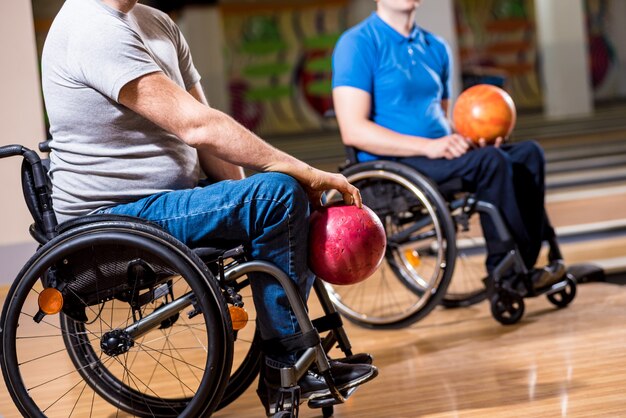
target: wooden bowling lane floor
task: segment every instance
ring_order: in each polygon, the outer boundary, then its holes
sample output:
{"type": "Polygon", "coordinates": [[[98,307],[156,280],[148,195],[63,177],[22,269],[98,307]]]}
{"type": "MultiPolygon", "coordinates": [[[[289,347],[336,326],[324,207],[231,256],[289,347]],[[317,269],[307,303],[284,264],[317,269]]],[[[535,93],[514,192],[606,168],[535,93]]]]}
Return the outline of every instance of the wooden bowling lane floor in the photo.
{"type": "MultiPolygon", "coordinates": [[[[595,283],[582,285],[578,296],[569,308],[557,310],[543,297],[527,300],[527,311],[520,324],[504,327],[492,319],[487,302],[474,307],[455,310],[439,308],[424,320],[409,328],[391,331],[366,330],[348,324],[347,328],[355,349],[373,353],[381,375],[357,391],[348,403],[335,408],[335,417],[603,417],[626,416],[626,326],[626,288],[610,284],[595,283]]],[[[233,405],[215,415],[224,418],[263,416],[255,395],[250,389],[233,405]]],[[[301,417],[322,417],[320,410],[312,410],[303,405],[301,417]]]]}
{"type": "MultiPolygon", "coordinates": [[[[527,300],[526,314],[518,325],[504,327],[491,318],[488,303],[484,302],[474,307],[450,310],[438,308],[423,320],[408,328],[391,331],[367,330],[347,323],[346,328],[355,350],[373,353],[380,371],[380,377],[360,388],[347,404],[335,407],[335,417],[603,417],[626,416],[626,326],[626,287],[601,283],[587,283],[579,286],[578,296],[567,309],[557,310],[543,297],[527,300]]],[[[577,262],[626,249],[626,238],[595,242],[563,245],[567,261],[577,262]]],[[[214,416],[226,418],[264,416],[253,387],[233,404],[214,416]]],[[[11,418],[19,416],[2,382],[0,386],[0,417],[11,418]]],[[[321,411],[309,409],[303,405],[301,417],[321,417],[321,411]]],[[[319,314],[319,308],[312,297],[311,308],[313,315],[319,314]]],[[[4,302],[5,288],[0,290],[0,302],[4,302]]]]}
{"type": "Polygon", "coordinates": [[[572,192],[548,193],[546,206],[552,223],[557,228],[565,226],[580,225],[611,221],[626,221],[626,185],[621,184],[614,186],[589,188],[572,192]]]}
{"type": "MultiPolygon", "coordinates": [[[[501,326],[490,316],[488,303],[461,309],[437,309],[424,320],[408,328],[391,331],[366,330],[350,324],[345,324],[355,350],[371,352],[380,371],[379,377],[360,388],[348,402],[335,408],[335,417],[611,417],[626,416],[626,308],[626,287],[601,283],[580,285],[577,297],[569,308],[557,310],[543,297],[527,300],[526,313],[520,323],[512,326],[501,326]]],[[[263,413],[252,387],[233,404],[214,416],[223,418],[260,417],[263,413]]],[[[3,384],[0,388],[0,415],[6,418],[19,417],[3,384]]],[[[321,417],[321,411],[309,409],[303,404],[301,417],[321,417]]],[[[314,312],[319,308],[313,302],[311,307],[314,312]]]]}
{"type": "MultiPolygon", "coordinates": [[[[626,417],[626,308],[626,286],[600,283],[587,283],[579,286],[577,297],[567,309],[557,310],[543,296],[526,301],[526,313],[518,325],[504,327],[492,319],[487,302],[469,308],[451,309],[437,308],[421,321],[408,328],[390,331],[367,330],[346,322],[347,331],[355,350],[371,352],[380,371],[379,377],[360,388],[347,404],[335,407],[335,417],[626,417]]],[[[626,252],[626,236],[600,240],[567,243],[561,246],[567,263],[577,263],[596,259],[620,257],[626,252]]],[[[222,418],[259,417],[264,414],[252,386],[234,404],[214,415],[222,418]]],[[[4,418],[20,417],[2,382],[0,386],[0,415],[4,418]]],[[[303,418],[322,417],[321,411],[308,409],[304,404],[300,412],[303,418]]],[[[314,296],[310,304],[313,317],[320,314],[314,296]]],[[[123,415],[99,414],[95,411],[92,416],[110,418],[123,415]]],[[[6,288],[0,288],[0,303],[4,302],[6,288]]]]}

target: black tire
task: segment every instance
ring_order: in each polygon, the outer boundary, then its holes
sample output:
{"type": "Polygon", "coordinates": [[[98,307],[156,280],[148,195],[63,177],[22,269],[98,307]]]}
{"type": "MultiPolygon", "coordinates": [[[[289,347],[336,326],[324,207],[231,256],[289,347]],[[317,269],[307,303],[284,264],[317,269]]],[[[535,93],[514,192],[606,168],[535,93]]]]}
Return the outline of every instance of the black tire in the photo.
{"type": "Polygon", "coordinates": [[[133,222],[111,221],[80,226],[57,237],[39,249],[22,270],[8,293],[0,321],[2,330],[1,364],[6,384],[15,403],[24,416],[63,416],[88,414],[90,410],[112,414],[123,411],[136,416],[193,417],[210,415],[222,397],[232,362],[232,327],[224,299],[216,282],[206,267],[187,247],[157,228],[133,222]],[[107,353],[101,343],[112,329],[121,330],[137,323],[126,306],[140,301],[140,316],[144,318],[173,302],[182,303],[180,310],[159,322],[160,329],[150,327],[146,334],[133,338],[133,345],[120,353],[107,353]],[[46,316],[39,322],[32,321],[38,310],[36,298],[42,285],[40,278],[47,282],[55,280],[65,283],[64,313],[46,316]],[[130,270],[129,260],[146,262],[156,274],[132,279],[129,272],[127,282],[114,280],[111,271],[118,271],[121,265],[130,270]],[[199,355],[201,362],[188,360],[188,355],[199,355]],[[127,257],[118,263],[111,254],[127,257]],[[146,370],[144,359],[155,364],[146,370]],[[72,299],[76,305],[79,309],[69,309],[72,299]],[[81,308],[88,320],[80,318],[81,308]],[[195,350],[187,341],[197,344],[195,350]]]}
{"type": "MultiPolygon", "coordinates": [[[[225,278],[220,278],[220,285],[224,293],[230,296],[225,296],[230,309],[231,303],[236,302],[238,308],[243,308],[247,314],[247,320],[243,327],[234,333],[233,357],[231,373],[222,398],[216,410],[222,409],[226,407],[244,393],[254,381],[260,372],[262,359],[261,339],[256,326],[256,312],[253,300],[249,277],[246,274],[227,284],[225,278]]],[[[246,262],[246,255],[239,255],[234,258],[223,260],[225,272],[232,265],[236,266],[246,262]]],[[[223,273],[214,257],[204,260],[208,268],[216,277],[223,273]]]]}
{"type": "MultiPolygon", "coordinates": [[[[457,224],[456,241],[457,255],[453,275],[449,286],[442,300],[442,305],[447,308],[467,307],[484,301],[487,297],[487,293],[484,281],[488,276],[485,264],[487,253],[484,239],[478,215],[468,218],[467,227],[457,224]]],[[[456,212],[460,212],[464,208],[459,208],[456,212]]],[[[453,218],[459,214],[452,213],[453,218]]]]}
{"type": "Polygon", "coordinates": [[[231,374],[222,398],[216,410],[224,408],[234,401],[246,391],[255,380],[259,373],[261,368],[262,357],[261,344],[261,339],[259,333],[255,332],[254,336],[252,341],[235,341],[235,352],[237,352],[237,344],[245,345],[241,350],[246,353],[239,355],[244,357],[237,361],[238,354],[235,354],[235,362],[238,362],[238,365],[231,374]],[[246,346],[248,352],[245,352],[246,346]]]}
{"type": "MultiPolygon", "coordinates": [[[[385,258],[381,266],[373,276],[362,282],[348,286],[334,286],[325,284],[332,302],[347,319],[363,327],[384,329],[405,327],[423,318],[440,303],[451,279],[456,255],[454,224],[448,212],[447,205],[433,184],[414,169],[398,163],[386,161],[376,161],[353,165],[342,171],[348,180],[360,189],[364,204],[372,209],[379,217],[385,227],[388,239],[388,246],[385,258]]],[[[341,199],[337,192],[330,192],[327,196],[329,202],[341,199]]]]}
{"type": "Polygon", "coordinates": [[[577,285],[575,279],[568,273],[566,278],[567,284],[563,290],[553,293],[547,295],[548,300],[554,305],[559,308],[563,308],[569,305],[574,299],[576,295],[577,291],[577,285]]]}
{"type": "Polygon", "coordinates": [[[491,311],[494,318],[503,325],[511,325],[517,323],[522,317],[524,313],[525,307],[524,301],[521,295],[504,289],[502,289],[494,294],[491,300],[491,311]]]}

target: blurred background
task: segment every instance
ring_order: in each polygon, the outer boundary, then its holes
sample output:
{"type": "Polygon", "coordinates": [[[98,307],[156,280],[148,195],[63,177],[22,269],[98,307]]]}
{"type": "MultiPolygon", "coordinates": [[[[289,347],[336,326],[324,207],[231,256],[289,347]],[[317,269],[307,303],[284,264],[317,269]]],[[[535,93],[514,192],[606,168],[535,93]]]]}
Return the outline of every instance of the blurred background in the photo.
{"type": "MultiPolygon", "coordinates": [[[[578,116],[593,113],[594,107],[626,98],[626,4],[618,0],[551,1],[517,0],[425,0],[418,13],[418,23],[427,29],[442,36],[449,42],[456,57],[455,92],[482,81],[507,88],[521,112],[541,112],[554,117],[578,116]]],[[[144,0],[144,2],[169,13],[180,26],[190,45],[196,65],[202,74],[204,87],[213,106],[225,111],[252,130],[264,136],[320,132],[330,125],[322,116],[331,106],[331,56],[335,43],[342,32],[374,11],[375,2],[367,0],[298,0],[294,1],[266,0],[245,1],[241,0],[144,0]]],[[[49,27],[63,0],[33,0],[32,4],[37,53],[40,54],[49,27]]]]}
{"type": "MultiPolygon", "coordinates": [[[[513,139],[536,139],[542,142],[548,157],[548,201],[556,224],[565,227],[583,223],[585,232],[621,234],[626,211],[615,201],[626,193],[622,185],[626,175],[626,7],[624,0],[424,0],[417,17],[419,25],[447,39],[456,58],[453,81],[454,96],[473,84],[486,83],[502,86],[512,95],[520,115],[513,139]],[[573,209],[571,198],[582,191],[580,205],[610,208],[609,215],[596,219],[596,210],[573,209]]],[[[335,171],[345,156],[335,122],[323,117],[331,107],[331,54],[340,33],[370,14],[376,7],[372,0],[144,0],[171,15],[185,34],[211,105],[226,112],[273,144],[316,166],[335,171]]],[[[2,144],[19,143],[32,147],[48,136],[39,78],[39,59],[48,29],[63,0],[20,0],[0,3],[0,73],[2,144]]],[[[0,171],[4,183],[0,219],[0,283],[9,283],[35,247],[26,232],[30,221],[22,201],[16,161],[3,161],[0,171]]]]}

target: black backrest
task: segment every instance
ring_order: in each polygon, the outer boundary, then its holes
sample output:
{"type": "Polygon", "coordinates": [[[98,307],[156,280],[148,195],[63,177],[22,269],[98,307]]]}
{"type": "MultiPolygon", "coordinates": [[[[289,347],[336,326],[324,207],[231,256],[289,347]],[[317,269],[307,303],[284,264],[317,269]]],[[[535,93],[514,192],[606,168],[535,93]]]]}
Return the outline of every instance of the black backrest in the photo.
{"type": "MultiPolygon", "coordinates": [[[[28,209],[34,221],[34,232],[45,235],[44,231],[43,214],[37,202],[37,191],[34,182],[32,168],[27,160],[23,160],[21,167],[21,180],[24,199],[28,209]]],[[[42,237],[35,237],[37,241],[41,241],[42,237]]]]}
{"type": "Polygon", "coordinates": [[[15,156],[22,156],[24,160],[22,165],[21,172],[23,195],[27,206],[35,222],[31,228],[31,232],[36,239],[41,243],[53,238],[56,234],[55,228],[57,224],[56,217],[52,208],[51,192],[48,180],[47,171],[37,153],[21,145],[14,144],[0,147],[0,159],[15,156]]]}
{"type": "Polygon", "coordinates": [[[51,190],[51,186],[48,175],[49,163],[47,159],[43,160],[33,151],[26,150],[21,168],[22,189],[25,202],[32,217],[34,222],[30,229],[31,234],[39,243],[44,243],[57,235],[56,231],[57,219],[52,207],[51,190]]]}
{"type": "Polygon", "coordinates": [[[346,158],[346,165],[352,165],[358,163],[357,155],[358,149],[354,147],[350,146],[345,146],[346,158]]]}

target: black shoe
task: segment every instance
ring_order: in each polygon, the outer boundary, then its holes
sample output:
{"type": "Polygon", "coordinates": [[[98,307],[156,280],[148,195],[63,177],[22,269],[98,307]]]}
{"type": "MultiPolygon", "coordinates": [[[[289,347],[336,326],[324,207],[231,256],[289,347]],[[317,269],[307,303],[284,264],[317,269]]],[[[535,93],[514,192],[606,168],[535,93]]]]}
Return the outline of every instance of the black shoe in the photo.
{"type": "MultiPolygon", "coordinates": [[[[356,365],[360,364],[365,365],[371,365],[373,362],[373,358],[371,354],[367,353],[355,353],[357,354],[350,355],[342,358],[336,359],[329,359],[329,363],[332,368],[335,363],[340,363],[352,365],[356,365]]],[[[314,362],[310,369],[315,373],[318,373],[317,366],[314,362]]]]}
{"type": "Polygon", "coordinates": [[[371,354],[367,353],[357,353],[352,355],[337,359],[331,359],[331,363],[332,361],[338,362],[346,364],[364,364],[371,365],[373,362],[373,358],[371,354]]]}
{"type": "MultiPolygon", "coordinates": [[[[331,373],[338,390],[344,391],[362,384],[376,377],[378,373],[377,367],[367,364],[348,364],[333,360],[331,360],[331,373]]],[[[259,381],[259,386],[257,393],[266,410],[267,416],[274,415],[276,404],[278,400],[280,385],[280,369],[267,366],[265,366],[259,381]]],[[[329,396],[331,393],[323,376],[322,376],[310,370],[297,382],[300,388],[300,395],[299,402],[304,402],[313,399],[329,396]]],[[[288,404],[284,406],[289,407],[288,404]]]]}
{"type": "Polygon", "coordinates": [[[566,267],[562,260],[555,260],[548,265],[541,269],[535,269],[531,274],[531,278],[534,290],[537,291],[544,290],[561,281],[566,273],[566,267]]]}

